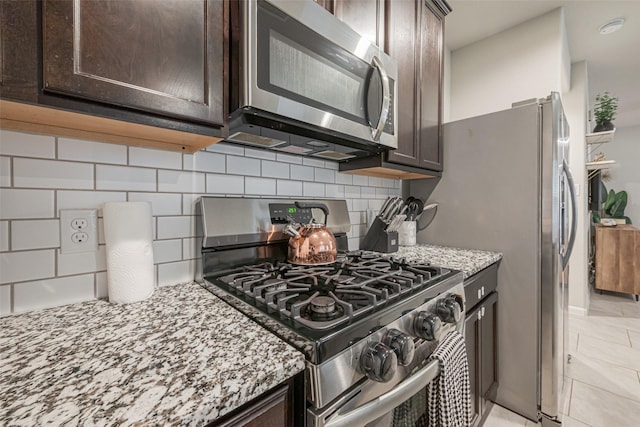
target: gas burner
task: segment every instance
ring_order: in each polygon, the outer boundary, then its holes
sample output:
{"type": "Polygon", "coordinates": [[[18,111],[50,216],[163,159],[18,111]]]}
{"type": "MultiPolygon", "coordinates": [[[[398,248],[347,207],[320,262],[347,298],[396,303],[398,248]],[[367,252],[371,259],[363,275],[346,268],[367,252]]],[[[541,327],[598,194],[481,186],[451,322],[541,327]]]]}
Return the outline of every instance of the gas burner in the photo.
{"type": "Polygon", "coordinates": [[[319,296],[312,298],[309,304],[312,312],[322,314],[331,313],[335,311],[335,301],[333,298],[326,296],[319,296]]]}

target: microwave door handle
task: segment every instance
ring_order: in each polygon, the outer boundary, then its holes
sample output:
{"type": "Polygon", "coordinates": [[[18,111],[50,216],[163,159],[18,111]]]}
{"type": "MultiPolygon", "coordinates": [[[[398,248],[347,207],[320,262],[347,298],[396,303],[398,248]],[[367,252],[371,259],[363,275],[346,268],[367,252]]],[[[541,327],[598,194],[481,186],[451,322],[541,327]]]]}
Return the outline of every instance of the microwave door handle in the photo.
{"type": "Polygon", "coordinates": [[[329,419],[324,424],[325,427],[349,427],[357,425],[363,425],[375,420],[394,410],[398,406],[409,399],[435,379],[440,373],[439,360],[436,359],[431,361],[427,364],[419,371],[397,385],[389,391],[373,400],[346,413],[342,414],[338,411],[329,419]]]}
{"type": "Polygon", "coordinates": [[[565,158],[563,159],[562,170],[565,175],[566,176],[571,200],[571,209],[572,213],[570,234],[568,243],[564,251],[561,255],[563,271],[568,264],[574,245],[577,231],[577,206],[575,186],[571,172],[565,158]]]}
{"type": "Polygon", "coordinates": [[[372,137],[374,141],[379,141],[381,135],[389,113],[390,99],[390,92],[388,75],[382,63],[377,56],[373,56],[371,63],[371,66],[377,70],[381,78],[383,94],[383,100],[378,123],[376,128],[372,128],[372,137]]]}

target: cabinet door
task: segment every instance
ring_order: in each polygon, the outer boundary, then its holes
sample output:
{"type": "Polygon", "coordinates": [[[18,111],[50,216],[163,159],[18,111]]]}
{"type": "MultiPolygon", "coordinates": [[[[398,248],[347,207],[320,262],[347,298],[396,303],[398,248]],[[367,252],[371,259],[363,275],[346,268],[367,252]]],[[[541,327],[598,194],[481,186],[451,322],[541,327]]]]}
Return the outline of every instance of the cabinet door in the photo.
{"type": "Polygon", "coordinates": [[[334,2],[339,0],[314,0],[315,2],[324,8],[328,11],[333,14],[334,12],[334,2]]]}
{"type": "Polygon", "coordinates": [[[420,42],[418,72],[419,89],[420,95],[419,112],[417,116],[419,167],[434,170],[442,170],[442,96],[443,54],[443,18],[436,10],[431,1],[425,1],[421,9],[420,42]]]}
{"type": "Polygon", "coordinates": [[[419,166],[419,155],[416,135],[417,113],[417,108],[419,100],[419,83],[416,79],[417,62],[420,57],[417,46],[420,42],[418,27],[421,15],[420,8],[422,0],[413,1],[392,1],[386,3],[385,20],[385,51],[398,62],[398,92],[395,97],[398,111],[397,126],[398,146],[396,150],[391,150],[388,155],[389,162],[413,166],[419,166]]]}
{"type": "Polygon", "coordinates": [[[471,426],[477,426],[481,418],[481,399],[479,374],[481,369],[480,352],[479,348],[481,336],[480,335],[480,318],[481,306],[478,306],[476,309],[466,314],[465,327],[465,344],[468,358],[472,412],[472,419],[471,426]]]}
{"type": "Polygon", "coordinates": [[[43,12],[43,80],[44,90],[107,103],[162,115],[223,125],[224,76],[224,35],[226,2],[215,0],[159,0],[45,0],[43,12]]]}
{"type": "Polygon", "coordinates": [[[384,0],[334,0],[334,14],[337,18],[346,23],[357,32],[371,42],[384,49],[384,33],[385,7],[384,0]]]}
{"type": "Polygon", "coordinates": [[[480,359],[481,363],[480,376],[480,394],[484,400],[494,400],[498,382],[497,376],[498,372],[497,367],[497,313],[498,293],[493,293],[482,302],[482,317],[480,321],[480,343],[481,355],[480,359]]]}

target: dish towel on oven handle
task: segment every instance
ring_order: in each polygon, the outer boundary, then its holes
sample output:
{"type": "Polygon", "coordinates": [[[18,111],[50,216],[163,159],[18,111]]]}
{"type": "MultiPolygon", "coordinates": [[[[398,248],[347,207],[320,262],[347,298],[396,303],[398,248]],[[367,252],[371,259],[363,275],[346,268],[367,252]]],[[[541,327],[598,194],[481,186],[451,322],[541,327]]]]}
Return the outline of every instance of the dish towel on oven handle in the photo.
{"type": "Polygon", "coordinates": [[[440,375],[427,385],[427,391],[429,422],[429,426],[436,427],[465,427],[470,426],[472,417],[471,408],[470,383],[468,361],[464,337],[458,331],[452,331],[444,338],[432,354],[428,360],[439,359],[440,375]]]}
{"type": "Polygon", "coordinates": [[[471,425],[471,402],[468,363],[464,338],[460,333],[453,331],[444,338],[429,358],[428,362],[435,360],[439,361],[440,374],[422,390],[394,409],[392,427],[466,427],[471,425]]]}

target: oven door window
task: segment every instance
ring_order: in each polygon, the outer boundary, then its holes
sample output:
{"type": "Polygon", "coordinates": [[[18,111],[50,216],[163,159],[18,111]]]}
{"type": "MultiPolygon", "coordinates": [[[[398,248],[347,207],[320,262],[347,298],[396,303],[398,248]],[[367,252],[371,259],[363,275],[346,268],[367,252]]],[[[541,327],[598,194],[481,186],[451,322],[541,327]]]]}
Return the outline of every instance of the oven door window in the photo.
{"type": "Polygon", "coordinates": [[[423,388],[409,399],[398,406],[391,412],[366,425],[368,427],[427,427],[429,423],[427,395],[426,388],[423,388]]]}
{"type": "Polygon", "coordinates": [[[378,72],[373,66],[346,50],[332,43],[268,3],[259,1],[257,16],[257,84],[259,88],[266,91],[364,125],[372,127],[377,126],[383,103],[382,81],[378,72]]]}

